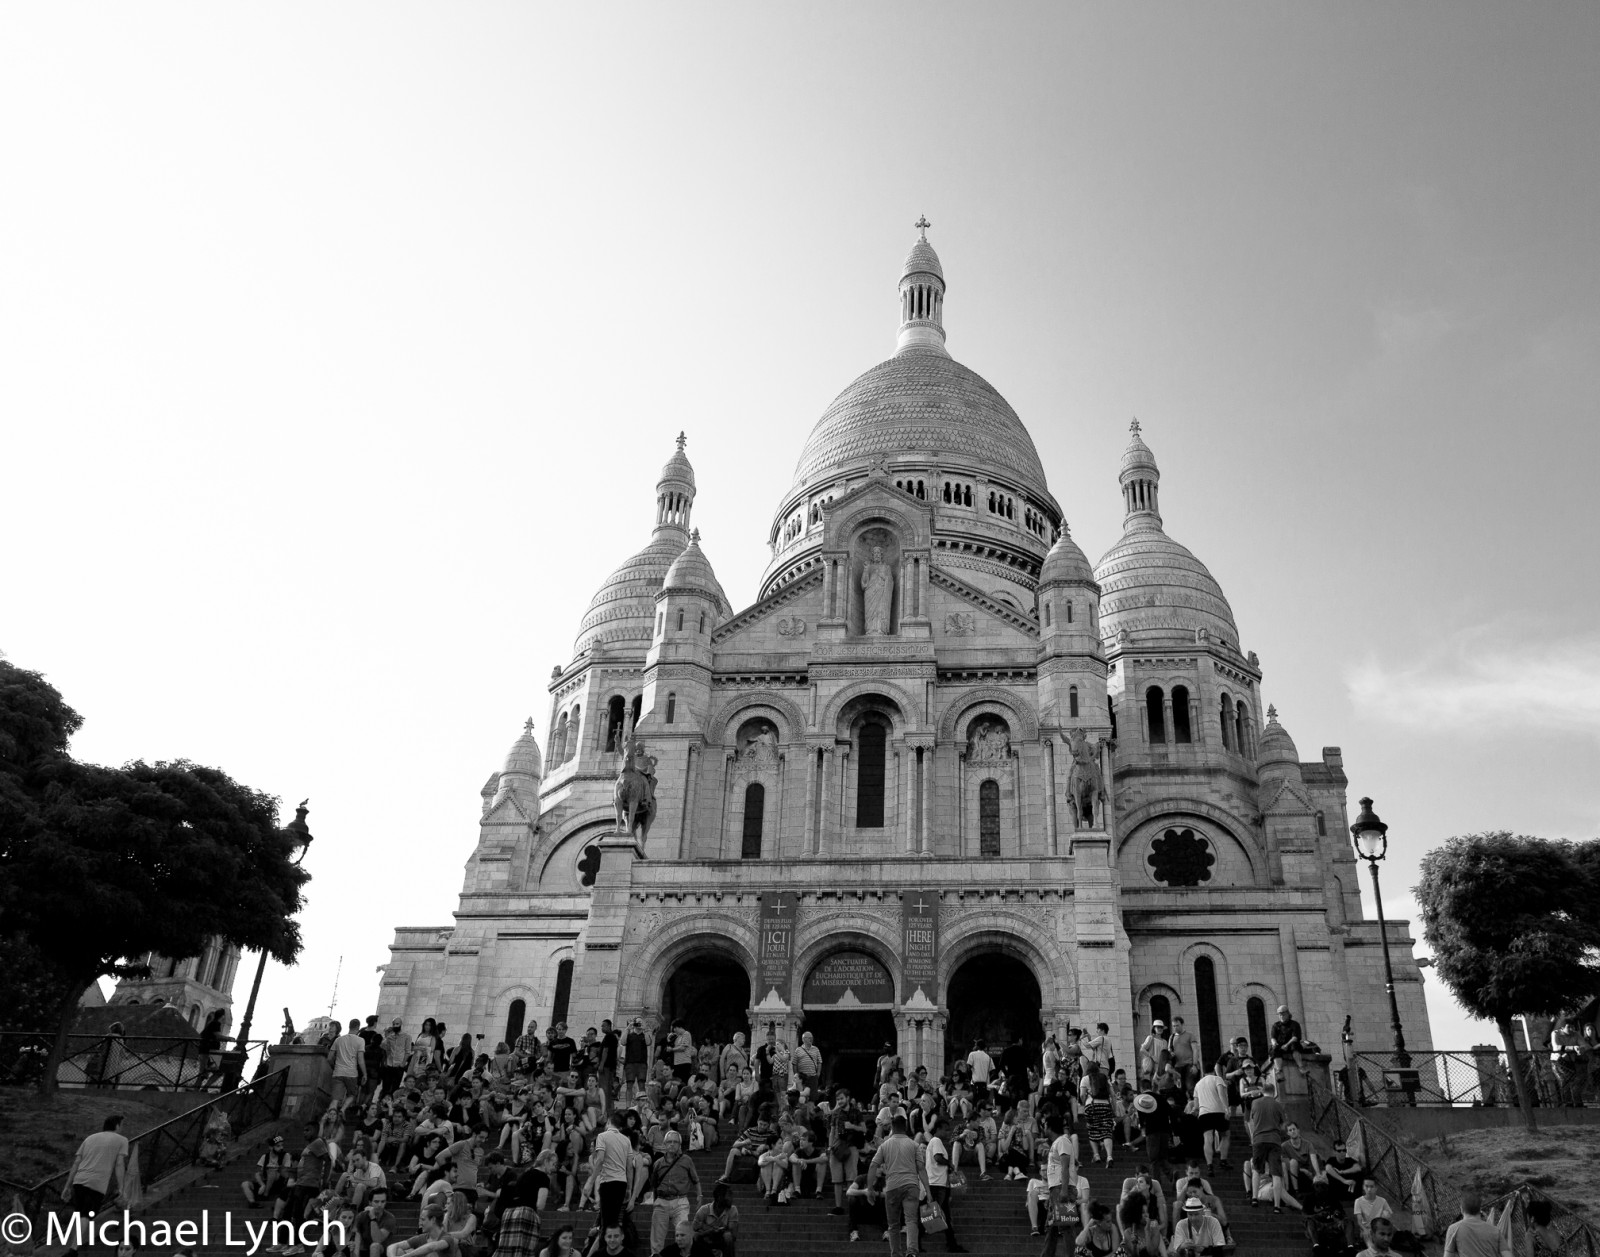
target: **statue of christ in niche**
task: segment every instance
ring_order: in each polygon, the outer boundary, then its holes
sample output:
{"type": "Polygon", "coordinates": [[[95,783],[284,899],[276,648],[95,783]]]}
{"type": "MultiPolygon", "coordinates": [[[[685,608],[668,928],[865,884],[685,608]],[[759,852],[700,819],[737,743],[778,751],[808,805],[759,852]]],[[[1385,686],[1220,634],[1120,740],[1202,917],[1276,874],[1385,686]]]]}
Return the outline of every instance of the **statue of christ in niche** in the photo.
{"type": "Polygon", "coordinates": [[[891,609],[894,586],[894,575],[891,567],[883,558],[882,546],[874,546],[871,551],[871,558],[863,567],[860,582],[863,595],[863,611],[864,633],[868,636],[881,636],[890,634],[891,609]]]}

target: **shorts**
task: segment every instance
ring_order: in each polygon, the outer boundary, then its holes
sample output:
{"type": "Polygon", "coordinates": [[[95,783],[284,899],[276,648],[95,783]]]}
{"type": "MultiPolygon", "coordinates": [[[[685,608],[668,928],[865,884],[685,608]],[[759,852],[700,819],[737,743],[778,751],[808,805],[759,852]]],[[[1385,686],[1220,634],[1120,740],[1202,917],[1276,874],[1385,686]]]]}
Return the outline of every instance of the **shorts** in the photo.
{"type": "Polygon", "coordinates": [[[1221,1133],[1227,1133],[1229,1129],[1229,1121],[1226,1113],[1203,1113],[1199,1115],[1198,1124],[1200,1132],[1213,1131],[1221,1133]]]}
{"type": "Polygon", "coordinates": [[[643,1083],[646,1078],[646,1063],[623,1063],[623,1076],[625,1081],[631,1083],[643,1083]]]}
{"type": "Polygon", "coordinates": [[[1257,1143],[1252,1145],[1252,1159],[1258,1171],[1263,1170],[1274,1176],[1281,1175],[1283,1171],[1280,1145],[1275,1143],[1257,1143]]]}

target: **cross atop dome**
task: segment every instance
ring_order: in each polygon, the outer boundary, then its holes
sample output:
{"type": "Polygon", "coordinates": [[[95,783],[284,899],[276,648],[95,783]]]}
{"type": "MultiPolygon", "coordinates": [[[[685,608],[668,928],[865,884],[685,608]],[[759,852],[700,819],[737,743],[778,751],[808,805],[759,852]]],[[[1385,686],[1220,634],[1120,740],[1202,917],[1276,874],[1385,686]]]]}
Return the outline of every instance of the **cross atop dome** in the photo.
{"type": "Polygon", "coordinates": [[[676,444],[679,451],[684,451],[686,444],[686,435],[684,431],[680,431],[676,439],[676,444]]]}
{"type": "MultiPolygon", "coordinates": [[[[1137,417],[1133,417],[1129,427],[1129,431],[1134,434],[1138,434],[1141,430],[1141,426],[1137,417]]],[[[681,434],[680,436],[680,444],[681,442],[681,434]]]]}
{"type": "Polygon", "coordinates": [[[926,241],[928,228],[933,224],[923,214],[912,226],[920,230],[922,240],[926,241]]]}

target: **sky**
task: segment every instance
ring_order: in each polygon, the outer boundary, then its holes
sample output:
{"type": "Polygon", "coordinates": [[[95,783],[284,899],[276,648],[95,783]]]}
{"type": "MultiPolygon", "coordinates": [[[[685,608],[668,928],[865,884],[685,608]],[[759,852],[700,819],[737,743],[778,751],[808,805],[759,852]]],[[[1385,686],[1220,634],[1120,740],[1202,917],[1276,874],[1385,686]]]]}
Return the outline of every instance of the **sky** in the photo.
{"type": "MultiPolygon", "coordinates": [[[[1004,393],[1029,428],[1075,537],[1093,559],[1120,535],[1119,457],[1135,414],[1161,466],[1165,525],[1217,575],[1302,760],[1341,745],[1353,800],[1370,793],[1390,829],[1386,909],[1406,915],[1420,855],[1454,834],[1494,829],[1584,840],[1600,833],[1600,608],[1594,486],[1600,443],[1600,10],[1583,3],[1451,3],[1039,5],[9,4],[0,20],[0,527],[7,538],[0,651],[51,680],[87,719],[72,749],[94,762],[190,758],[312,810],[304,957],[293,970],[269,964],[255,1028],[371,1012],[394,926],[449,924],[487,779],[531,715],[546,736],[550,669],[569,660],[580,617],[604,575],[649,539],[656,472],[686,431],[705,550],[736,607],[753,602],[772,520],[806,434],[835,394],[894,348],[899,266],[925,213],[946,272],[949,349],[1004,393]]],[[[1462,1048],[1489,1035],[1428,982],[1436,1043],[1462,1048]]]]}

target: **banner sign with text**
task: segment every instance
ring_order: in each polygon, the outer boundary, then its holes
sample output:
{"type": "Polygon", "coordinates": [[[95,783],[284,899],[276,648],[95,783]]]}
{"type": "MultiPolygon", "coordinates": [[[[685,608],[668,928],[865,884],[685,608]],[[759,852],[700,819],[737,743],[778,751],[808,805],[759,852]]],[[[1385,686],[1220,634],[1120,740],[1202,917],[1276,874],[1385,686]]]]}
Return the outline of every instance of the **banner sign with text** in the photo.
{"type": "Polygon", "coordinates": [[[934,1006],[938,1001],[938,923],[939,893],[934,891],[908,891],[903,894],[902,961],[904,1003],[934,1006]]]}
{"type": "Polygon", "coordinates": [[[760,897],[759,940],[759,974],[760,996],[756,1003],[767,1002],[774,997],[786,1005],[791,1003],[792,975],[794,956],[795,922],[798,903],[798,893],[790,891],[763,892],[760,897]]]}
{"type": "Polygon", "coordinates": [[[864,1008],[892,1008],[894,1004],[894,989],[891,975],[881,962],[866,952],[847,950],[830,954],[816,965],[805,979],[802,990],[802,1007],[812,1010],[864,1008]]]}

